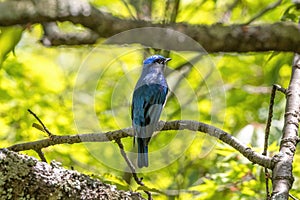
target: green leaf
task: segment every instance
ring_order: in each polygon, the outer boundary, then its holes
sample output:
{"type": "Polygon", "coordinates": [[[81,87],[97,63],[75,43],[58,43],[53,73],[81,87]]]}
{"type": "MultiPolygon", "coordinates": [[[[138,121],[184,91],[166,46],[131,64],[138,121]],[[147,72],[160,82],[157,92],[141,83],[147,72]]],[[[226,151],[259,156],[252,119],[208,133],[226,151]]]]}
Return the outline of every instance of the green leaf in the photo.
{"type": "Polygon", "coordinates": [[[18,25],[18,26],[5,27],[1,27],[0,30],[1,31],[0,36],[0,67],[1,67],[9,52],[14,52],[14,49],[20,40],[24,29],[23,27],[18,25]]]}
{"type": "Polygon", "coordinates": [[[43,132],[45,132],[44,128],[39,124],[35,123],[33,123],[32,126],[33,127],[43,132]]]}
{"type": "Polygon", "coordinates": [[[294,4],[290,6],[285,10],[285,12],[283,14],[282,18],[281,16],[281,21],[290,21],[297,22],[298,20],[299,12],[296,8],[296,5],[294,4]]]}

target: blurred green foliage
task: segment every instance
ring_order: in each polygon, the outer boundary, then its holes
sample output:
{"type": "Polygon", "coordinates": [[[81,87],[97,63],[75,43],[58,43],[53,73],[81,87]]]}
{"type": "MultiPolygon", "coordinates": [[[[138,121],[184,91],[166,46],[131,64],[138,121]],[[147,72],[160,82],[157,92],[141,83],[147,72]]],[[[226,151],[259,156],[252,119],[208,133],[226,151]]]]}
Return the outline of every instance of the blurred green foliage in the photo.
{"type": "MultiPolygon", "coordinates": [[[[0,46],[3,57],[7,57],[0,71],[0,130],[1,147],[6,147],[16,143],[37,140],[48,136],[31,126],[36,120],[27,112],[28,107],[40,117],[52,133],[60,135],[114,130],[131,126],[130,111],[130,104],[133,88],[138,78],[145,51],[141,45],[119,46],[98,44],[93,46],[59,47],[45,47],[38,43],[43,31],[40,25],[34,25],[31,30],[26,30],[15,50],[15,55],[11,53],[19,37],[14,36],[5,41],[12,44],[6,51],[4,46],[0,46]]],[[[201,56],[192,68],[186,66],[184,78],[176,68],[198,55],[193,52],[171,52],[169,56],[174,59],[169,63],[168,81],[173,93],[168,100],[161,118],[163,120],[192,119],[211,124],[225,130],[243,140],[258,152],[262,152],[261,139],[267,118],[271,86],[275,83],[287,88],[290,77],[293,54],[268,52],[262,53],[220,53],[201,56]]],[[[143,169],[140,175],[148,188],[153,188],[155,199],[263,199],[265,195],[264,169],[251,163],[230,147],[201,133],[193,133],[189,131],[171,131],[161,133],[154,137],[150,144],[150,169],[143,169]]],[[[73,168],[109,183],[117,185],[119,189],[130,190],[138,190],[138,185],[124,172],[126,165],[119,152],[117,145],[112,143],[104,143],[60,145],[43,149],[47,159],[60,161],[67,168],[73,168]]],[[[193,24],[222,22],[227,24],[247,22],[258,12],[273,1],[267,0],[263,1],[233,0],[220,1],[216,0],[206,1],[181,1],[176,22],[184,22],[193,24]]],[[[274,114],[270,140],[269,155],[277,153],[282,128],[285,99],[282,94],[277,94],[274,109],[274,114]]],[[[281,4],[255,21],[255,23],[271,23],[281,21],[294,21],[299,14],[290,0],[284,0],[281,4]]],[[[119,17],[130,18],[130,13],[123,1],[109,1],[91,0],[92,4],[119,17]]],[[[291,193],[300,199],[300,164],[300,150],[298,146],[295,157],[293,170],[295,181],[291,193]]],[[[163,1],[153,1],[152,16],[154,22],[161,22],[165,20],[163,1]]],[[[127,151],[132,151],[132,138],[124,138],[123,142],[127,151]]],[[[60,28],[73,29],[71,23],[61,23],[60,28]]],[[[38,157],[35,152],[27,151],[25,153],[38,157]]],[[[129,5],[129,9],[135,15],[134,6],[129,5]]]]}

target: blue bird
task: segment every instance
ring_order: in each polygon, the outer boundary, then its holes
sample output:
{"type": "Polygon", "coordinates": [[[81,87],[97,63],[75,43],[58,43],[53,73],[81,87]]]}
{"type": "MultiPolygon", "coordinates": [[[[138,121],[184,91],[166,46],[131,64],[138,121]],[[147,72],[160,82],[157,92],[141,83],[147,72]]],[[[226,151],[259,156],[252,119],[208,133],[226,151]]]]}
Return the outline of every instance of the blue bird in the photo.
{"type": "Polygon", "coordinates": [[[134,144],[137,139],[138,149],[138,155],[137,164],[139,168],[148,167],[148,145],[159,120],[166,98],[168,91],[168,86],[166,80],[164,76],[164,68],[166,67],[166,63],[172,59],[170,58],[166,58],[160,55],[154,55],[144,60],[142,72],[140,77],[137,83],[133,94],[132,107],[131,112],[132,124],[134,131],[134,144]]]}

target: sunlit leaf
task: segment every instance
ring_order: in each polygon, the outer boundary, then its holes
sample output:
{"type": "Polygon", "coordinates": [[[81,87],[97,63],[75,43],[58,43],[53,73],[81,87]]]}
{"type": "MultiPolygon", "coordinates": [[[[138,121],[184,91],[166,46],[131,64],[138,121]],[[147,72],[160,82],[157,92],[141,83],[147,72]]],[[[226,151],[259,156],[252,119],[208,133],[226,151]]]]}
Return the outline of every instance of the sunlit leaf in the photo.
{"type": "Polygon", "coordinates": [[[6,59],[8,53],[12,51],[13,53],[16,45],[17,45],[21,38],[24,28],[21,26],[13,26],[11,27],[0,27],[0,67],[5,59],[6,59]]]}

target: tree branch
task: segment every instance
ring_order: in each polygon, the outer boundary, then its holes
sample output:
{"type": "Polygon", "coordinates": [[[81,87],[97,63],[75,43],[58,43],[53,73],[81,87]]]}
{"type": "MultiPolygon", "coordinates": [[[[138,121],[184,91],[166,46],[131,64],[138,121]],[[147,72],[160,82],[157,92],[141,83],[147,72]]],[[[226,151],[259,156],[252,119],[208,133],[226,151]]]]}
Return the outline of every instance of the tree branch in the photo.
{"type": "MultiPolygon", "coordinates": [[[[264,147],[262,155],[266,156],[267,155],[269,138],[271,125],[273,116],[273,109],[276,93],[277,90],[282,92],[286,90],[280,86],[276,84],[273,84],[270,100],[269,106],[269,110],[266,127],[265,130],[264,147]]],[[[269,200],[271,196],[270,197],[269,188],[269,181],[270,175],[267,168],[264,168],[265,172],[265,181],[266,189],[266,199],[269,200]]]]}
{"type": "MultiPolygon", "coordinates": [[[[288,51],[300,53],[300,38],[299,29],[295,23],[282,23],[255,25],[248,26],[242,25],[237,25],[225,26],[221,24],[207,25],[190,25],[182,23],[172,24],[154,24],[150,22],[139,20],[130,20],[118,18],[97,9],[90,5],[87,1],[79,0],[75,1],[71,0],[23,0],[21,1],[13,0],[0,3],[0,26],[9,26],[17,24],[40,23],[60,21],[69,21],[75,24],[80,24],[92,30],[101,37],[109,37],[121,32],[137,28],[148,27],[162,27],[178,31],[190,37],[202,45],[207,52],[237,52],[260,51],[288,51]]],[[[148,38],[158,37],[173,41],[173,43],[170,42],[165,46],[160,47],[170,50],[182,50],[199,51],[198,46],[186,44],[187,41],[183,41],[178,38],[174,38],[167,29],[163,29],[159,35],[154,37],[152,31],[149,31],[144,34],[129,35],[125,40],[118,41],[123,44],[140,43],[146,46],[154,47],[158,40],[151,40],[148,38]]],[[[75,42],[76,37],[73,37],[71,42],[66,42],[69,40],[56,40],[55,45],[88,43],[94,40],[86,39],[81,41],[75,42]]]]}
{"type": "Polygon", "coordinates": [[[88,176],[73,170],[68,170],[61,167],[59,163],[52,161],[50,165],[44,162],[40,162],[35,158],[13,152],[6,149],[0,149],[0,178],[1,182],[0,187],[0,199],[65,199],[69,200],[74,199],[124,199],[128,200],[135,199],[133,200],[143,199],[140,193],[129,191],[118,190],[115,186],[103,183],[96,179],[93,179],[88,176]]]}
{"type": "MultiPolygon", "coordinates": [[[[157,131],[178,130],[186,130],[197,131],[202,132],[219,139],[227,144],[231,146],[238,151],[252,162],[260,165],[267,168],[272,169],[274,164],[272,159],[255,152],[249,147],[245,145],[240,143],[236,138],[222,130],[213,126],[203,123],[191,120],[178,120],[174,121],[164,122],[160,121],[157,128],[157,131]]],[[[36,141],[18,144],[8,147],[9,150],[18,151],[30,150],[31,149],[35,150],[59,144],[70,144],[84,142],[105,142],[115,140],[133,135],[133,131],[131,127],[119,130],[111,131],[104,133],[95,133],[72,135],[68,135],[62,136],[54,135],[50,138],[36,141]]]]}
{"type": "Polygon", "coordinates": [[[286,101],[285,119],[282,138],[280,146],[280,151],[278,155],[278,162],[275,162],[273,173],[272,177],[273,187],[272,199],[288,199],[289,195],[289,191],[293,184],[294,180],[292,172],[292,165],[297,143],[299,142],[298,132],[299,122],[300,100],[300,54],[295,54],[292,72],[290,83],[288,88],[286,91],[287,103],[286,101]]]}
{"type": "Polygon", "coordinates": [[[64,44],[65,45],[73,45],[88,44],[92,44],[96,43],[96,42],[99,37],[96,33],[89,29],[87,29],[84,31],[77,32],[71,33],[66,33],[60,30],[56,23],[54,22],[49,22],[45,23],[42,23],[44,32],[44,36],[42,37],[41,42],[46,46],[56,46],[64,44]]]}

